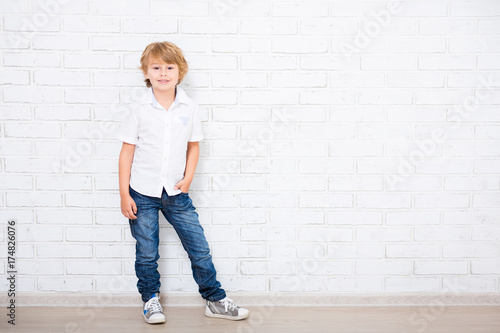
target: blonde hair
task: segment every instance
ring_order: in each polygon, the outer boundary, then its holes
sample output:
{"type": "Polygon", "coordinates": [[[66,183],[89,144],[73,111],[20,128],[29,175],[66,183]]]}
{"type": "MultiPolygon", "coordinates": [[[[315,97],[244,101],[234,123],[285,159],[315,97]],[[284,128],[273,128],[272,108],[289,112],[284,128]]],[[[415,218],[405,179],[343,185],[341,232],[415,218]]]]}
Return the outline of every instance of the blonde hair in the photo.
{"type": "MultiPolygon", "coordinates": [[[[143,72],[147,72],[150,57],[158,59],[168,64],[177,64],[179,71],[179,80],[177,84],[181,82],[188,71],[188,65],[182,51],[179,47],[172,43],[164,41],[166,42],[157,42],[149,44],[144,50],[140,60],[141,66],[139,67],[143,72]]],[[[152,86],[152,85],[149,79],[144,79],[145,83],[148,88],[152,86]]]]}

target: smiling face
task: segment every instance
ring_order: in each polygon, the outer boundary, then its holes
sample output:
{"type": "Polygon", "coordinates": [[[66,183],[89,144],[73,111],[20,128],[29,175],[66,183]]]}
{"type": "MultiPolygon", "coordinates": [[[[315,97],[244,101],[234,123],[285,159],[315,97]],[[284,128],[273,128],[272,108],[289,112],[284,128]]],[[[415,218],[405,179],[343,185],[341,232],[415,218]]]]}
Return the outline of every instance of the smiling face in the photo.
{"type": "Polygon", "coordinates": [[[149,79],[154,89],[160,91],[167,91],[175,88],[179,81],[179,67],[175,64],[169,64],[159,59],[150,57],[148,64],[147,71],[144,71],[145,78],[149,79]]]}

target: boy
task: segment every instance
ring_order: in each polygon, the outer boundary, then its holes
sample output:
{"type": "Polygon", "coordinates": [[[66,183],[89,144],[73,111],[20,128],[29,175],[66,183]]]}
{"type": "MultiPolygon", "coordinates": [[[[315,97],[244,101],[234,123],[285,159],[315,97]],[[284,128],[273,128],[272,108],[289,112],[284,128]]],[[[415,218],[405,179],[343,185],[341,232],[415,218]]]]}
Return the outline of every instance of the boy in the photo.
{"type": "Polygon", "coordinates": [[[188,193],[195,171],[199,155],[199,142],[203,137],[198,107],[178,85],[187,73],[188,67],[182,52],[176,45],[166,42],[148,44],[142,55],[140,62],[148,91],[144,100],[140,102],[138,107],[134,107],[120,129],[118,137],[123,143],[119,159],[119,183],[122,214],[128,218],[132,236],[136,241],[136,255],[135,268],[138,281],[137,286],[143,301],[143,315],[146,322],[150,324],[166,322],[160,302],[160,275],[157,269],[159,238],[159,210],[163,214],[169,223],[173,226],[189,256],[194,278],[199,287],[200,294],[207,301],[205,316],[235,320],[240,320],[248,317],[249,311],[239,307],[228,297],[218,281],[209,248],[196,212],[188,193]]]}

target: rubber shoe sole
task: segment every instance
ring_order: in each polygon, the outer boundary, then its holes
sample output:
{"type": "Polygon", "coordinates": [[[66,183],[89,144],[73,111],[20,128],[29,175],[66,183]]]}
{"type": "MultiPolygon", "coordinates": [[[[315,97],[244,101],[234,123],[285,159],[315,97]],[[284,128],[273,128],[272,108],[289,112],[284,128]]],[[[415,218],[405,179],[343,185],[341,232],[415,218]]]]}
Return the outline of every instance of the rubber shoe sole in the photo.
{"type": "Polygon", "coordinates": [[[244,319],[248,317],[249,313],[250,312],[247,312],[241,315],[237,316],[230,316],[219,314],[215,314],[210,310],[208,306],[206,306],[205,313],[206,316],[209,317],[215,318],[232,320],[236,321],[244,319]]]}
{"type": "Polygon", "coordinates": [[[143,315],[145,321],[149,324],[158,324],[165,323],[165,318],[164,315],[162,319],[162,317],[155,317],[148,319],[143,315]]]}

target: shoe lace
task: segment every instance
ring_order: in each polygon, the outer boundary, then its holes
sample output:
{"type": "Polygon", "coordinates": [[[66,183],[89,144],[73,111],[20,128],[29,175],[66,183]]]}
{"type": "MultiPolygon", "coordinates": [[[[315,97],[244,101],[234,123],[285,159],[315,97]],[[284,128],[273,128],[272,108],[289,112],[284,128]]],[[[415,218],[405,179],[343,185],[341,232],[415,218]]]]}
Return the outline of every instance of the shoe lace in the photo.
{"type": "Polygon", "coordinates": [[[228,309],[230,310],[233,310],[239,307],[233,303],[235,302],[231,299],[227,297],[223,299],[219,301],[223,306],[224,304],[224,308],[227,313],[228,309]]]}
{"type": "Polygon", "coordinates": [[[148,303],[148,309],[150,309],[152,313],[161,312],[162,312],[162,308],[160,303],[158,297],[153,297],[148,303]]]}

